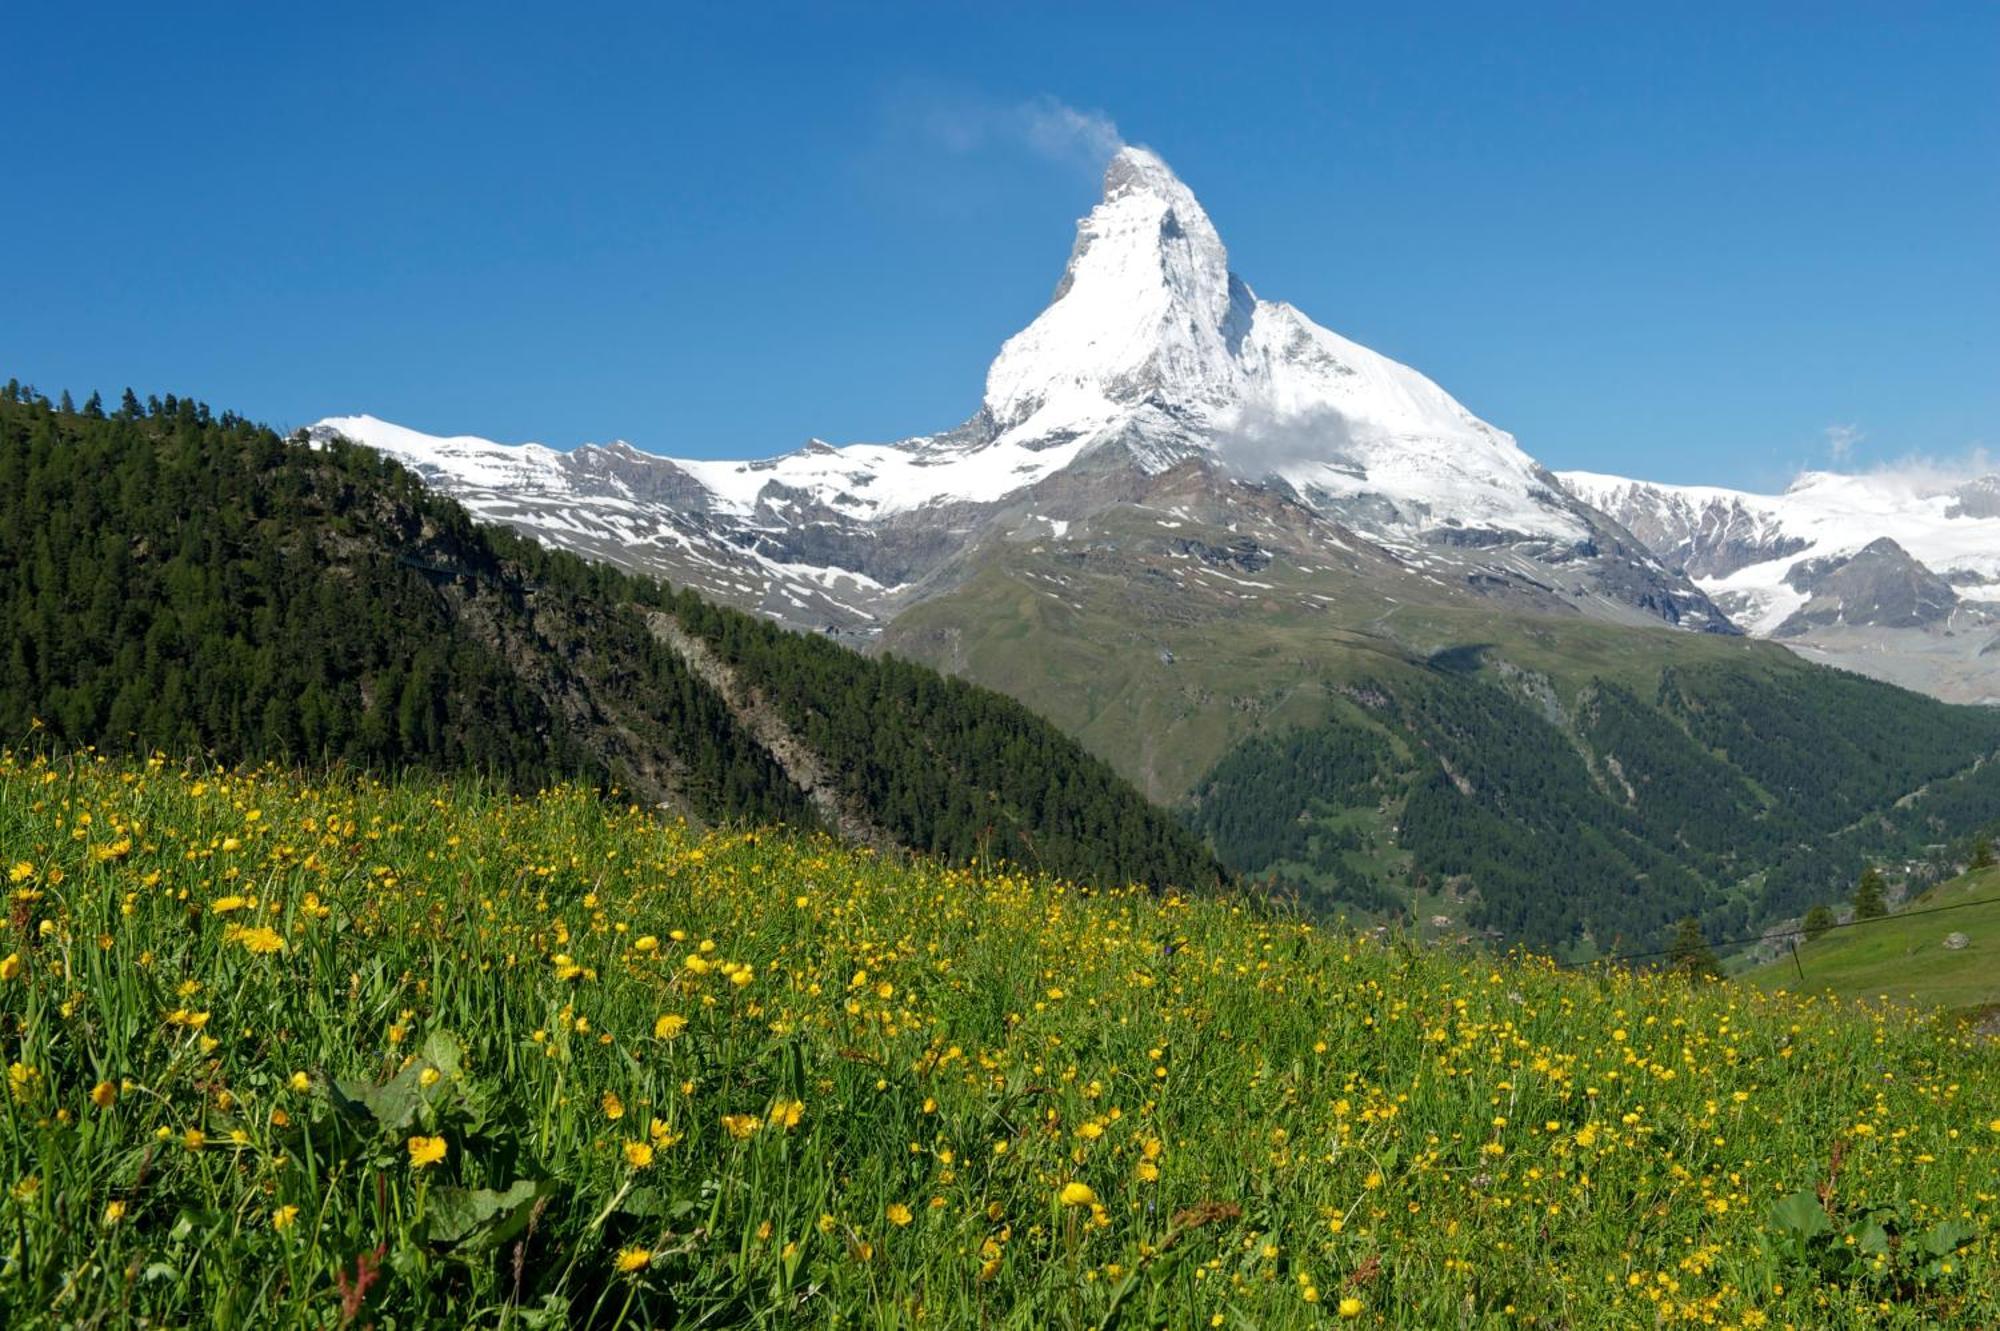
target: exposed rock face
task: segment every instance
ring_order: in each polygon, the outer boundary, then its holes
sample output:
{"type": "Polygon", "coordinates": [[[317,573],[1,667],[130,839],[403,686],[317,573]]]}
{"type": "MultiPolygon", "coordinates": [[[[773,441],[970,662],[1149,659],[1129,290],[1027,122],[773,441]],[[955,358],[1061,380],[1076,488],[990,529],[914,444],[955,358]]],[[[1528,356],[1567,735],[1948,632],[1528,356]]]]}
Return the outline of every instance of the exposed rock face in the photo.
{"type": "Polygon", "coordinates": [[[1774,637],[1796,636],[1813,628],[1840,624],[1859,627],[1916,628],[1948,619],[1959,599],[1950,584],[1909,556],[1896,542],[1885,537],[1875,540],[1854,555],[1801,561],[1788,572],[1787,585],[1808,595],[1808,600],[1775,630],[1774,637]]]}
{"type": "Polygon", "coordinates": [[[1582,473],[1564,473],[1570,489],[1614,519],[1669,566],[1700,580],[1723,577],[1747,567],[1799,552],[1811,544],[1805,537],[1785,532],[1777,513],[1756,504],[1753,496],[1689,487],[1666,487],[1582,473]]]}

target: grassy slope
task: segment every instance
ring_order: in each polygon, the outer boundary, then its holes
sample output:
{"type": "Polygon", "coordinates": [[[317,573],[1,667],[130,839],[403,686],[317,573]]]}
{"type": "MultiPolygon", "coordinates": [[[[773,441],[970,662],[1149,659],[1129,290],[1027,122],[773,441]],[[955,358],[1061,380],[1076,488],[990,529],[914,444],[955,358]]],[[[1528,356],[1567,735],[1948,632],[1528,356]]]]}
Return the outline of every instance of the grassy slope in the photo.
{"type": "Polygon", "coordinates": [[[895,620],[885,646],[1028,701],[1158,801],[1180,801],[1235,742],[1255,729],[1314,722],[1324,716],[1323,685],[1412,676],[1431,655],[1477,643],[1524,669],[1546,674],[1567,700],[1599,676],[1650,696],[1664,666],[1729,662],[1760,677],[1780,678],[1810,668],[1783,647],[1762,641],[1488,609],[1439,596],[1433,604],[1390,600],[1365,586],[1270,565],[1255,576],[1273,587],[1267,594],[1217,587],[1193,595],[1111,568],[1102,576],[1080,576],[1048,554],[1010,549],[949,595],[918,604],[895,620]]]}
{"type": "Polygon", "coordinates": [[[570,790],[523,802],[419,781],[394,786],[98,763],[56,768],[0,756],[0,854],[14,899],[0,958],[0,1184],[0,1323],[339,1323],[339,1273],[381,1256],[359,1318],[380,1325],[1310,1326],[1349,1312],[1357,1325],[1977,1325],[2000,1316],[1994,1173],[2000,1164],[2000,1070],[1986,1045],[1935,1019],[1646,976],[1561,974],[1543,966],[1386,946],[1217,902],[1078,891],[1017,876],[888,864],[817,839],[690,833],[570,790]],[[1770,1206],[1826,1178],[1835,1158],[1834,1221],[1861,1236],[1792,1254],[1770,1206]],[[1946,1266],[1905,1245],[1867,1259],[1872,1207],[1918,1236],[1967,1239],[1946,1266]]]}
{"type": "Polygon", "coordinates": [[[1849,999],[1885,998],[1910,1001],[1969,1015],[2000,1009],[2000,869],[1985,869],[1939,884],[1905,906],[1912,911],[1948,905],[1991,903],[1972,909],[1931,916],[1897,914],[1878,924],[1834,930],[1799,947],[1799,968],[1787,957],[1747,972],[1745,978],[1764,989],[1830,993],[1849,999]],[[1967,934],[1969,944],[1961,950],[1945,950],[1942,940],[1955,930],[1967,934]]]}

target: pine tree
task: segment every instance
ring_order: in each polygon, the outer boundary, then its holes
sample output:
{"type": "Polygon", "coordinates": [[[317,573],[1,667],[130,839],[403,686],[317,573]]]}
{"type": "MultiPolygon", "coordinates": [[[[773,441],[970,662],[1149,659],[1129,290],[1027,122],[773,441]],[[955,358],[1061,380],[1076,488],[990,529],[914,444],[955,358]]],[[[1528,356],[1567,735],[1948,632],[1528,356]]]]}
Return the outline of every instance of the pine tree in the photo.
{"type": "Polygon", "coordinates": [[[1804,917],[1802,928],[1806,941],[1815,941],[1826,933],[1836,922],[1831,910],[1825,904],[1821,903],[1813,906],[1804,917]]]}
{"type": "Polygon", "coordinates": [[[1986,837],[1982,836],[1975,841],[1969,869],[1981,869],[1993,867],[1995,861],[1991,841],[1986,837]]]}
{"type": "Polygon", "coordinates": [[[1677,926],[1668,958],[1670,968],[1684,972],[1691,977],[1704,976],[1712,977],[1720,975],[1719,966],[1714,953],[1707,943],[1699,920],[1691,915],[1682,919],[1677,926]]]}
{"type": "Polygon", "coordinates": [[[1856,887],[1853,902],[1856,919],[1871,919],[1886,916],[1888,912],[1882,877],[1876,868],[1870,864],[1864,871],[1856,887]]]}

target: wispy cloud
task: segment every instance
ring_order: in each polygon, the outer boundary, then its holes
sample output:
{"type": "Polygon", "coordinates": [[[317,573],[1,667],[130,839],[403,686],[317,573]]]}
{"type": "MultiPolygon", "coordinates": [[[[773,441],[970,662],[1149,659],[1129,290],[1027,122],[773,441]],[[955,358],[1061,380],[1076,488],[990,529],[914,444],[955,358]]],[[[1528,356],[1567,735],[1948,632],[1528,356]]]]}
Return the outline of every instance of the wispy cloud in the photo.
{"type": "Polygon", "coordinates": [[[1303,412],[1282,412],[1263,402],[1246,402],[1218,422],[1217,456],[1224,466],[1249,480],[1259,480],[1302,464],[1315,463],[1359,470],[1356,433],[1348,418],[1330,405],[1303,412]]]}
{"type": "Polygon", "coordinates": [[[916,137],[927,146],[958,158],[987,153],[1024,155],[1095,174],[1125,142],[1114,120],[1101,110],[1080,108],[1046,93],[1021,101],[1008,101],[962,90],[925,87],[902,89],[885,107],[892,137],[916,137]]]}
{"type": "Polygon", "coordinates": [[[874,135],[857,144],[850,164],[861,187],[899,212],[956,219],[987,219],[1023,208],[1030,197],[1045,214],[1052,197],[1066,197],[1071,207],[1093,188],[1124,138],[1110,114],[1045,93],[1023,99],[999,97],[980,89],[934,80],[914,80],[880,90],[874,135]]]}
{"type": "Polygon", "coordinates": [[[1852,423],[1838,424],[1826,426],[1824,432],[1828,455],[1835,466],[1845,466],[1851,459],[1855,446],[1865,438],[1865,432],[1857,425],[1852,423]]]}
{"type": "Polygon", "coordinates": [[[1078,109],[1049,96],[1043,96],[1014,108],[1013,115],[1022,119],[1027,144],[1036,152],[1054,161],[1078,163],[1092,170],[1100,169],[1125,143],[1114,120],[1100,111],[1078,109]]]}
{"type": "Polygon", "coordinates": [[[1970,480],[1992,475],[1996,472],[1996,459],[1985,446],[1974,445],[1955,455],[1936,455],[1914,454],[1876,464],[1866,469],[1866,474],[1887,485],[1918,495],[1933,495],[1948,491],[1970,480]]]}

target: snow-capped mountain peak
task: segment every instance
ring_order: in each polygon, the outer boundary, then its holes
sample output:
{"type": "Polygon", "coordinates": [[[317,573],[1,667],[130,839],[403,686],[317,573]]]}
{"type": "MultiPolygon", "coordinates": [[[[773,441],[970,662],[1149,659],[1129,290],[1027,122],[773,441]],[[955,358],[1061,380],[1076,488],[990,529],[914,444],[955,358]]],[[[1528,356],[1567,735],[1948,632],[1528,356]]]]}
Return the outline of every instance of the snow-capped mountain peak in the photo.
{"type": "Polygon", "coordinates": [[[628,561],[701,583],[794,621],[826,611],[814,588],[845,578],[863,591],[840,608],[871,623],[952,578],[988,535],[1028,514],[1055,530],[1193,470],[1225,510],[1243,485],[1300,514],[1314,530],[1357,533],[1441,588],[1453,577],[1475,587],[1514,586],[1551,605],[1727,630],[1713,606],[1567,493],[1504,432],[1480,420],[1424,375],[1318,325],[1291,304],[1261,299],[1235,274],[1217,228],[1193,193],[1156,152],[1126,146],[1108,164],[1100,200],[1078,224],[1075,245],[1047,308],[998,350],[979,411],[955,429],[892,443],[831,446],[821,441],[763,461],[675,459],[591,446],[569,454],[466,438],[432,438],[368,417],[332,418],[319,431],[346,434],[396,455],[479,512],[605,556],[636,545],[628,561]]]}
{"type": "Polygon", "coordinates": [[[1227,252],[1211,221],[1195,197],[1158,156],[1143,148],[1121,148],[1107,169],[1102,200],[1079,224],[1074,248],[1051,303],[1029,326],[1006,341],[989,370],[984,406],[999,430],[1009,430],[1042,413],[1044,429],[1101,420],[1152,395],[1177,407],[1220,408],[1241,394],[1234,347],[1247,326],[1254,296],[1229,273],[1227,252]]]}

